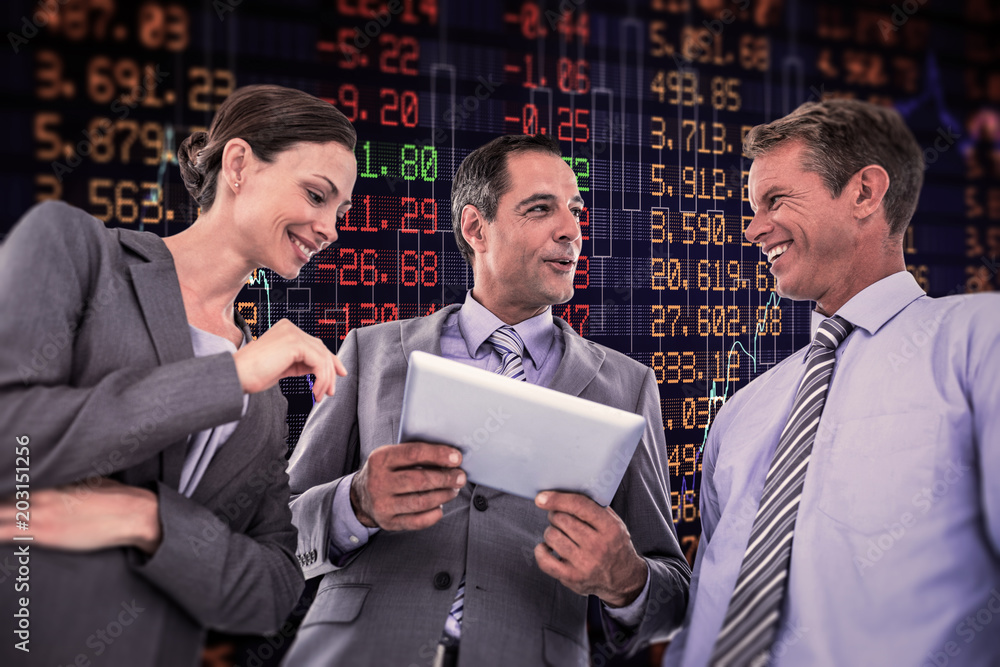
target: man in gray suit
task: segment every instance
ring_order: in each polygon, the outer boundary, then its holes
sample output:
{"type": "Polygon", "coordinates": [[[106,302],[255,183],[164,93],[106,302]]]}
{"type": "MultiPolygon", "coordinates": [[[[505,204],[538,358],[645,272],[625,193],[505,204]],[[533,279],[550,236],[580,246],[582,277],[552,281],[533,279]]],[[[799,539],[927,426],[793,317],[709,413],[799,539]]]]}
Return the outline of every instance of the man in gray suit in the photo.
{"type": "Polygon", "coordinates": [[[587,595],[598,596],[607,639],[594,653],[633,652],[654,639],[662,639],[681,621],[686,607],[690,571],[678,545],[671,518],[665,446],[657,386],[651,370],[621,354],[579,337],[565,322],[552,316],[551,306],[571,299],[581,243],[579,218],[583,205],[574,174],[562,159],[556,141],[544,136],[503,136],[476,150],[464,160],[453,181],[452,202],[456,241],[474,269],[474,285],[463,304],[449,306],[431,316],[352,330],[338,354],[348,370],[333,398],[322,403],[309,418],[289,467],[293,520],[299,530],[298,555],[307,578],[324,575],[315,600],[285,661],[289,665],[588,665],[587,595]],[[491,341],[500,329],[528,381],[645,416],[648,426],[608,509],[579,494],[544,492],[531,501],[466,481],[458,449],[419,442],[395,443],[409,353],[418,349],[494,371],[510,366],[491,341]]]}

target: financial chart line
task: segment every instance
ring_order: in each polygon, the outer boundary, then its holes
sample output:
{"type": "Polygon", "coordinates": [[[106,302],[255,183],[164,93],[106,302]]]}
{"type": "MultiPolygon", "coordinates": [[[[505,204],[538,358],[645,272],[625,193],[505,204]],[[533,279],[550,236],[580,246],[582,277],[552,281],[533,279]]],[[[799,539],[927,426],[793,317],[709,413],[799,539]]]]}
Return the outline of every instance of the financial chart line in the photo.
{"type": "MultiPolygon", "coordinates": [[[[159,158],[155,189],[150,190],[148,198],[142,201],[143,215],[149,208],[158,206],[166,199],[164,186],[166,181],[166,173],[168,166],[178,164],[174,148],[174,129],[173,124],[164,124],[164,139],[163,148],[159,158]]],[[[145,231],[145,214],[139,218],[138,231],[145,231]]]]}
{"type": "MultiPolygon", "coordinates": [[[[709,400],[720,400],[724,402],[728,399],[732,368],[729,364],[730,357],[739,349],[750,358],[753,363],[753,375],[756,376],[758,367],[759,345],[761,335],[766,327],[767,315],[771,308],[779,307],[781,297],[775,292],[771,292],[763,314],[762,321],[757,324],[755,333],[751,342],[751,348],[752,352],[747,350],[740,341],[734,342],[726,356],[727,367],[725,384],[721,398],[716,391],[716,383],[713,382],[709,394],[709,400]]],[[[710,424],[706,424],[704,431],[702,444],[699,453],[704,447],[707,440],[710,424]]]]}
{"type": "MultiPolygon", "coordinates": [[[[267,327],[270,328],[272,324],[270,292],[269,283],[266,276],[266,272],[264,268],[260,268],[251,274],[247,281],[248,286],[258,285],[262,284],[267,296],[267,327]]],[[[310,395],[313,405],[316,401],[313,392],[313,376],[310,374],[306,374],[306,380],[309,387],[310,395]]]]}
{"type": "MultiPolygon", "coordinates": [[[[737,349],[741,350],[753,362],[753,370],[751,380],[756,376],[758,368],[759,349],[760,337],[767,325],[768,314],[772,308],[778,308],[782,297],[772,291],[769,297],[760,323],[756,325],[756,330],[750,343],[751,352],[739,341],[734,342],[726,356],[726,379],[721,396],[717,394],[715,381],[711,386],[708,397],[711,405],[718,401],[724,404],[728,399],[732,368],[729,362],[731,355],[738,354],[737,349]]],[[[686,477],[681,474],[680,502],[685,502],[689,493],[695,493],[698,466],[703,454],[712,420],[708,420],[704,429],[702,442],[696,454],[693,466],[691,488],[687,487],[686,477]]]]}
{"type": "Polygon", "coordinates": [[[271,317],[271,305],[269,284],[266,277],[265,269],[260,268],[251,274],[247,281],[247,285],[251,286],[259,284],[263,284],[263,288],[267,297],[267,327],[270,328],[272,324],[271,317]]]}

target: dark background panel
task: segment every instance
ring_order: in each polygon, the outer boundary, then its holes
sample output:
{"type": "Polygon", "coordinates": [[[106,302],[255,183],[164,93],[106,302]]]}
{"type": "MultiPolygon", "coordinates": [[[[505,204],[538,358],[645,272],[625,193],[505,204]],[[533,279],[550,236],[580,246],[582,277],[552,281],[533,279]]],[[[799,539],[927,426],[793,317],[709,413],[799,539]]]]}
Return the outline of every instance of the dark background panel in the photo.
{"type": "MultiPolygon", "coordinates": [[[[1,236],[36,201],[60,197],[110,224],[168,235],[192,223],[198,212],[179,179],[174,150],[192,130],[206,127],[219,103],[237,86],[266,82],[298,87],[330,100],[349,116],[358,130],[359,179],[338,245],[317,256],[294,282],[257,270],[237,302],[257,334],[284,316],[335,348],[353,327],[426,314],[462,299],[472,277],[451,236],[450,179],[465,154],[501,133],[540,132],[555,135],[588,203],[575,297],[553,311],[580,332],[653,368],[660,386],[671,476],[673,515],[684,550],[692,559],[697,545],[701,447],[713,416],[732,393],[807,342],[810,306],[777,299],[764,257],[741,237],[752,213],[744,196],[748,162],[741,154],[741,139],[751,126],[782,116],[809,99],[851,97],[894,106],[903,114],[925,152],[926,182],[906,243],[906,266],[931,295],[996,290],[1000,244],[1000,6],[986,0],[928,1],[658,0],[643,2],[383,0],[185,1],[55,0],[5,3],[0,160],[1,236]]],[[[294,446],[312,404],[307,378],[282,381],[289,402],[290,448],[294,446]]],[[[240,664],[267,658],[255,643],[240,664]]]]}

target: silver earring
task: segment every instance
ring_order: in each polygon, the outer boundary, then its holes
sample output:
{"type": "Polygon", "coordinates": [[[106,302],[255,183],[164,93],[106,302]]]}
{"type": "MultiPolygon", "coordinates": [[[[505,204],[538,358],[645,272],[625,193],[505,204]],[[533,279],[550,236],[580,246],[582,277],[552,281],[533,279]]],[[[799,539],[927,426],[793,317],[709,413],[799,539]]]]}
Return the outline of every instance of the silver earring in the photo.
{"type": "Polygon", "coordinates": [[[237,182],[233,184],[235,185],[234,186],[238,188],[240,184],[237,182]]]}

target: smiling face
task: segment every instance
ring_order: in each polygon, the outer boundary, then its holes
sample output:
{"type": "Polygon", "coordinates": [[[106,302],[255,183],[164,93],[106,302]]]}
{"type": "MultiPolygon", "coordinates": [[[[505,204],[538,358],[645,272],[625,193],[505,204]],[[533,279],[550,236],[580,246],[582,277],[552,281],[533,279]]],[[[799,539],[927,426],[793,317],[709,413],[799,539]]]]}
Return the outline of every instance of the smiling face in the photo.
{"type": "Polygon", "coordinates": [[[286,279],[294,279],[312,256],[337,240],[336,222],[345,215],[351,204],[350,197],[356,178],[357,164],[353,153],[339,142],[323,143],[299,143],[280,153],[273,162],[267,163],[250,156],[240,177],[239,195],[235,197],[234,217],[241,237],[240,243],[251,265],[268,267],[286,279]]]}
{"type": "Polygon", "coordinates": [[[572,169],[558,156],[538,151],[513,152],[507,156],[507,169],[510,175],[510,188],[499,200],[495,221],[485,222],[471,204],[465,207],[462,220],[463,232],[474,250],[475,285],[473,294],[478,301],[507,323],[514,324],[539,314],[551,305],[566,302],[573,296],[576,265],[582,246],[579,218],[584,204],[572,169]]]}
{"type": "Polygon", "coordinates": [[[750,202],[755,214],[745,233],[747,240],[758,244],[771,264],[770,271],[776,280],[776,291],[780,296],[796,300],[815,300],[821,313],[832,314],[851,297],[869,284],[868,272],[863,265],[869,252],[870,234],[864,234],[855,216],[854,199],[858,191],[848,185],[835,199],[816,173],[804,170],[802,166],[803,143],[790,141],[755,159],[750,170],[748,185],[750,202]]]}

